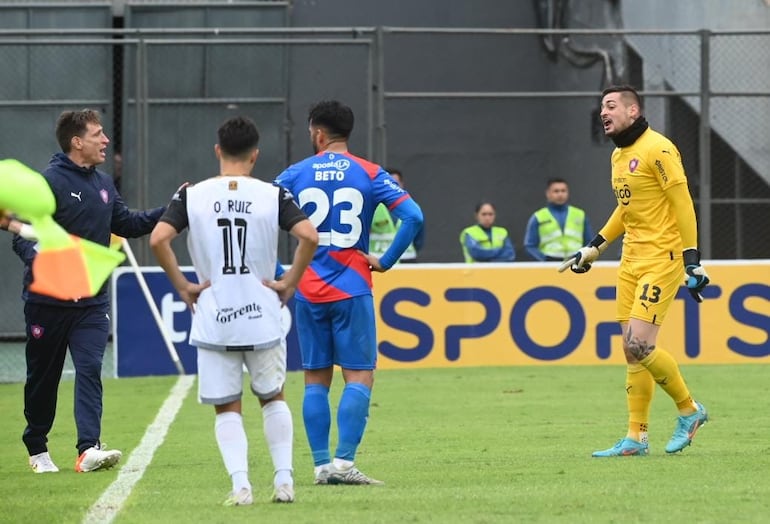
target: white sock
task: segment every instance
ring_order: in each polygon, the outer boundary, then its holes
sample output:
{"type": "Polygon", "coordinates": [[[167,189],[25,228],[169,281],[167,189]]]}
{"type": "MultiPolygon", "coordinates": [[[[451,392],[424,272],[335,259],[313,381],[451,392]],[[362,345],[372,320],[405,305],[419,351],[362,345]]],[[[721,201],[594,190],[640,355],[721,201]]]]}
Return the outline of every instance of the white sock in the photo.
{"type": "Polygon", "coordinates": [[[293,435],[293,425],[292,416],[288,405],[284,400],[268,402],[263,408],[263,427],[264,433],[272,459],[275,473],[274,480],[275,487],[285,484],[293,485],[292,470],[293,435]]]}
{"type": "Polygon", "coordinates": [[[215,435],[226,469],[231,478],[234,492],[238,491],[242,488],[252,489],[248,477],[248,443],[241,414],[234,412],[224,412],[215,416],[215,435]]]}
{"type": "Polygon", "coordinates": [[[334,457],[333,462],[334,468],[339,471],[345,471],[353,467],[354,463],[355,462],[351,461],[334,457]]]}

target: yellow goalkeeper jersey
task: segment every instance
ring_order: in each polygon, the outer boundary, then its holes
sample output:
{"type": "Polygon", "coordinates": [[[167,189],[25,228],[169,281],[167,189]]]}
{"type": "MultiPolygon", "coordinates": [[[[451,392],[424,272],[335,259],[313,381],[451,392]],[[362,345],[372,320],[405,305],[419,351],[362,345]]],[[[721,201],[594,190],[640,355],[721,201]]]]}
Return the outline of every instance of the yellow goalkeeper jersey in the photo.
{"type": "Polygon", "coordinates": [[[650,259],[680,257],[683,249],[681,236],[673,206],[693,206],[688,191],[676,193],[685,195],[686,201],[671,203],[665,192],[671,188],[687,182],[679,151],[671,141],[660,133],[648,128],[631,146],[615,148],[611,157],[613,191],[616,197],[625,233],[623,244],[623,256],[630,260],[650,259]]]}

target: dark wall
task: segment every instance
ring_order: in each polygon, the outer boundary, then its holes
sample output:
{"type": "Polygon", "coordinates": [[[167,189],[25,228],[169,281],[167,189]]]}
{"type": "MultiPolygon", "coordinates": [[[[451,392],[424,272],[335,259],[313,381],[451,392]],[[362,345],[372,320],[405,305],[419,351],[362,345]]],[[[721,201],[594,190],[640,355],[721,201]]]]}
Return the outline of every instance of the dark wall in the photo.
{"type": "MultiPolygon", "coordinates": [[[[109,45],[93,44],[86,45],[68,45],[46,44],[29,46],[9,45],[0,49],[0,64],[4,72],[0,75],[0,119],[0,159],[15,158],[38,171],[44,170],[51,156],[59,149],[54,136],[55,121],[61,112],[72,108],[71,100],[77,99],[82,106],[90,105],[102,111],[105,128],[112,129],[111,88],[111,54],[109,45]]],[[[0,30],[76,28],[93,27],[103,28],[111,26],[111,5],[105,2],[86,5],[20,4],[0,5],[0,30]]],[[[22,284],[22,264],[11,248],[11,235],[0,232],[0,267],[4,271],[0,282],[0,333],[23,333],[24,327],[21,298],[22,284]]]]}

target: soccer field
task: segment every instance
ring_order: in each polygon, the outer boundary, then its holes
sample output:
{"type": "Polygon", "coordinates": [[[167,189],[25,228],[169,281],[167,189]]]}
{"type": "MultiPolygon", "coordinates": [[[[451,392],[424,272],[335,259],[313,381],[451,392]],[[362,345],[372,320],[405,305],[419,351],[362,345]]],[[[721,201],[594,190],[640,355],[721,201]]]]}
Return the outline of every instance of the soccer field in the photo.
{"type": "MultiPolygon", "coordinates": [[[[291,372],[286,395],[295,417],[295,471],[297,502],[289,505],[270,504],[272,472],[255,398],[246,398],[245,421],[250,441],[250,474],[255,493],[254,506],[228,508],[220,506],[230,487],[213,435],[213,408],[197,404],[195,386],[190,389],[166,436],[115,516],[116,523],[219,522],[450,522],[467,523],[520,522],[765,522],[770,509],[770,416],[766,408],[770,384],[766,365],[691,365],[682,367],[693,393],[710,411],[711,419],[686,451],[670,457],[662,450],[674,427],[675,409],[666,395],[658,389],[652,408],[649,457],[591,459],[590,451],[611,446],[626,430],[624,367],[615,366],[578,367],[556,366],[441,369],[377,372],[368,430],[356,461],[363,471],[386,482],[385,486],[313,486],[312,464],[301,421],[302,375],[291,372]]],[[[22,384],[0,384],[0,483],[0,522],[82,522],[94,504],[117,478],[179,378],[106,379],[103,438],[109,446],[124,450],[124,459],[117,469],[87,474],[75,474],[74,426],[72,419],[72,381],[62,382],[57,421],[50,436],[50,453],[62,472],[39,475],[31,473],[20,437],[23,427],[22,384]]],[[[140,472],[123,471],[138,478],[140,472]]],[[[340,394],[339,381],[332,393],[340,394]]]]}

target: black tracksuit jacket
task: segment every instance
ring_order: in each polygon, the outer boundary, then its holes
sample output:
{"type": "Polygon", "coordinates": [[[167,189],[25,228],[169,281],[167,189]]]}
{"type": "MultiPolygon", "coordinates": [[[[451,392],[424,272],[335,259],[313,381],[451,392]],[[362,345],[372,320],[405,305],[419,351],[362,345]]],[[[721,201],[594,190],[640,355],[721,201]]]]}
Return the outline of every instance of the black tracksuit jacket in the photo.
{"type": "MultiPolygon", "coordinates": [[[[93,167],[83,168],[72,162],[65,153],[55,153],[43,174],[55,196],[56,206],[54,220],[69,233],[105,246],[109,246],[111,233],[128,238],[136,238],[150,233],[165,209],[161,207],[145,211],[130,211],[117,191],[111,177],[93,167]]],[[[24,271],[22,299],[30,303],[69,307],[83,307],[108,303],[106,283],[95,296],[72,301],[58,299],[30,292],[28,287],[32,279],[31,267],[36,253],[35,242],[26,240],[16,235],[13,240],[13,249],[25,264],[24,271]]]]}

